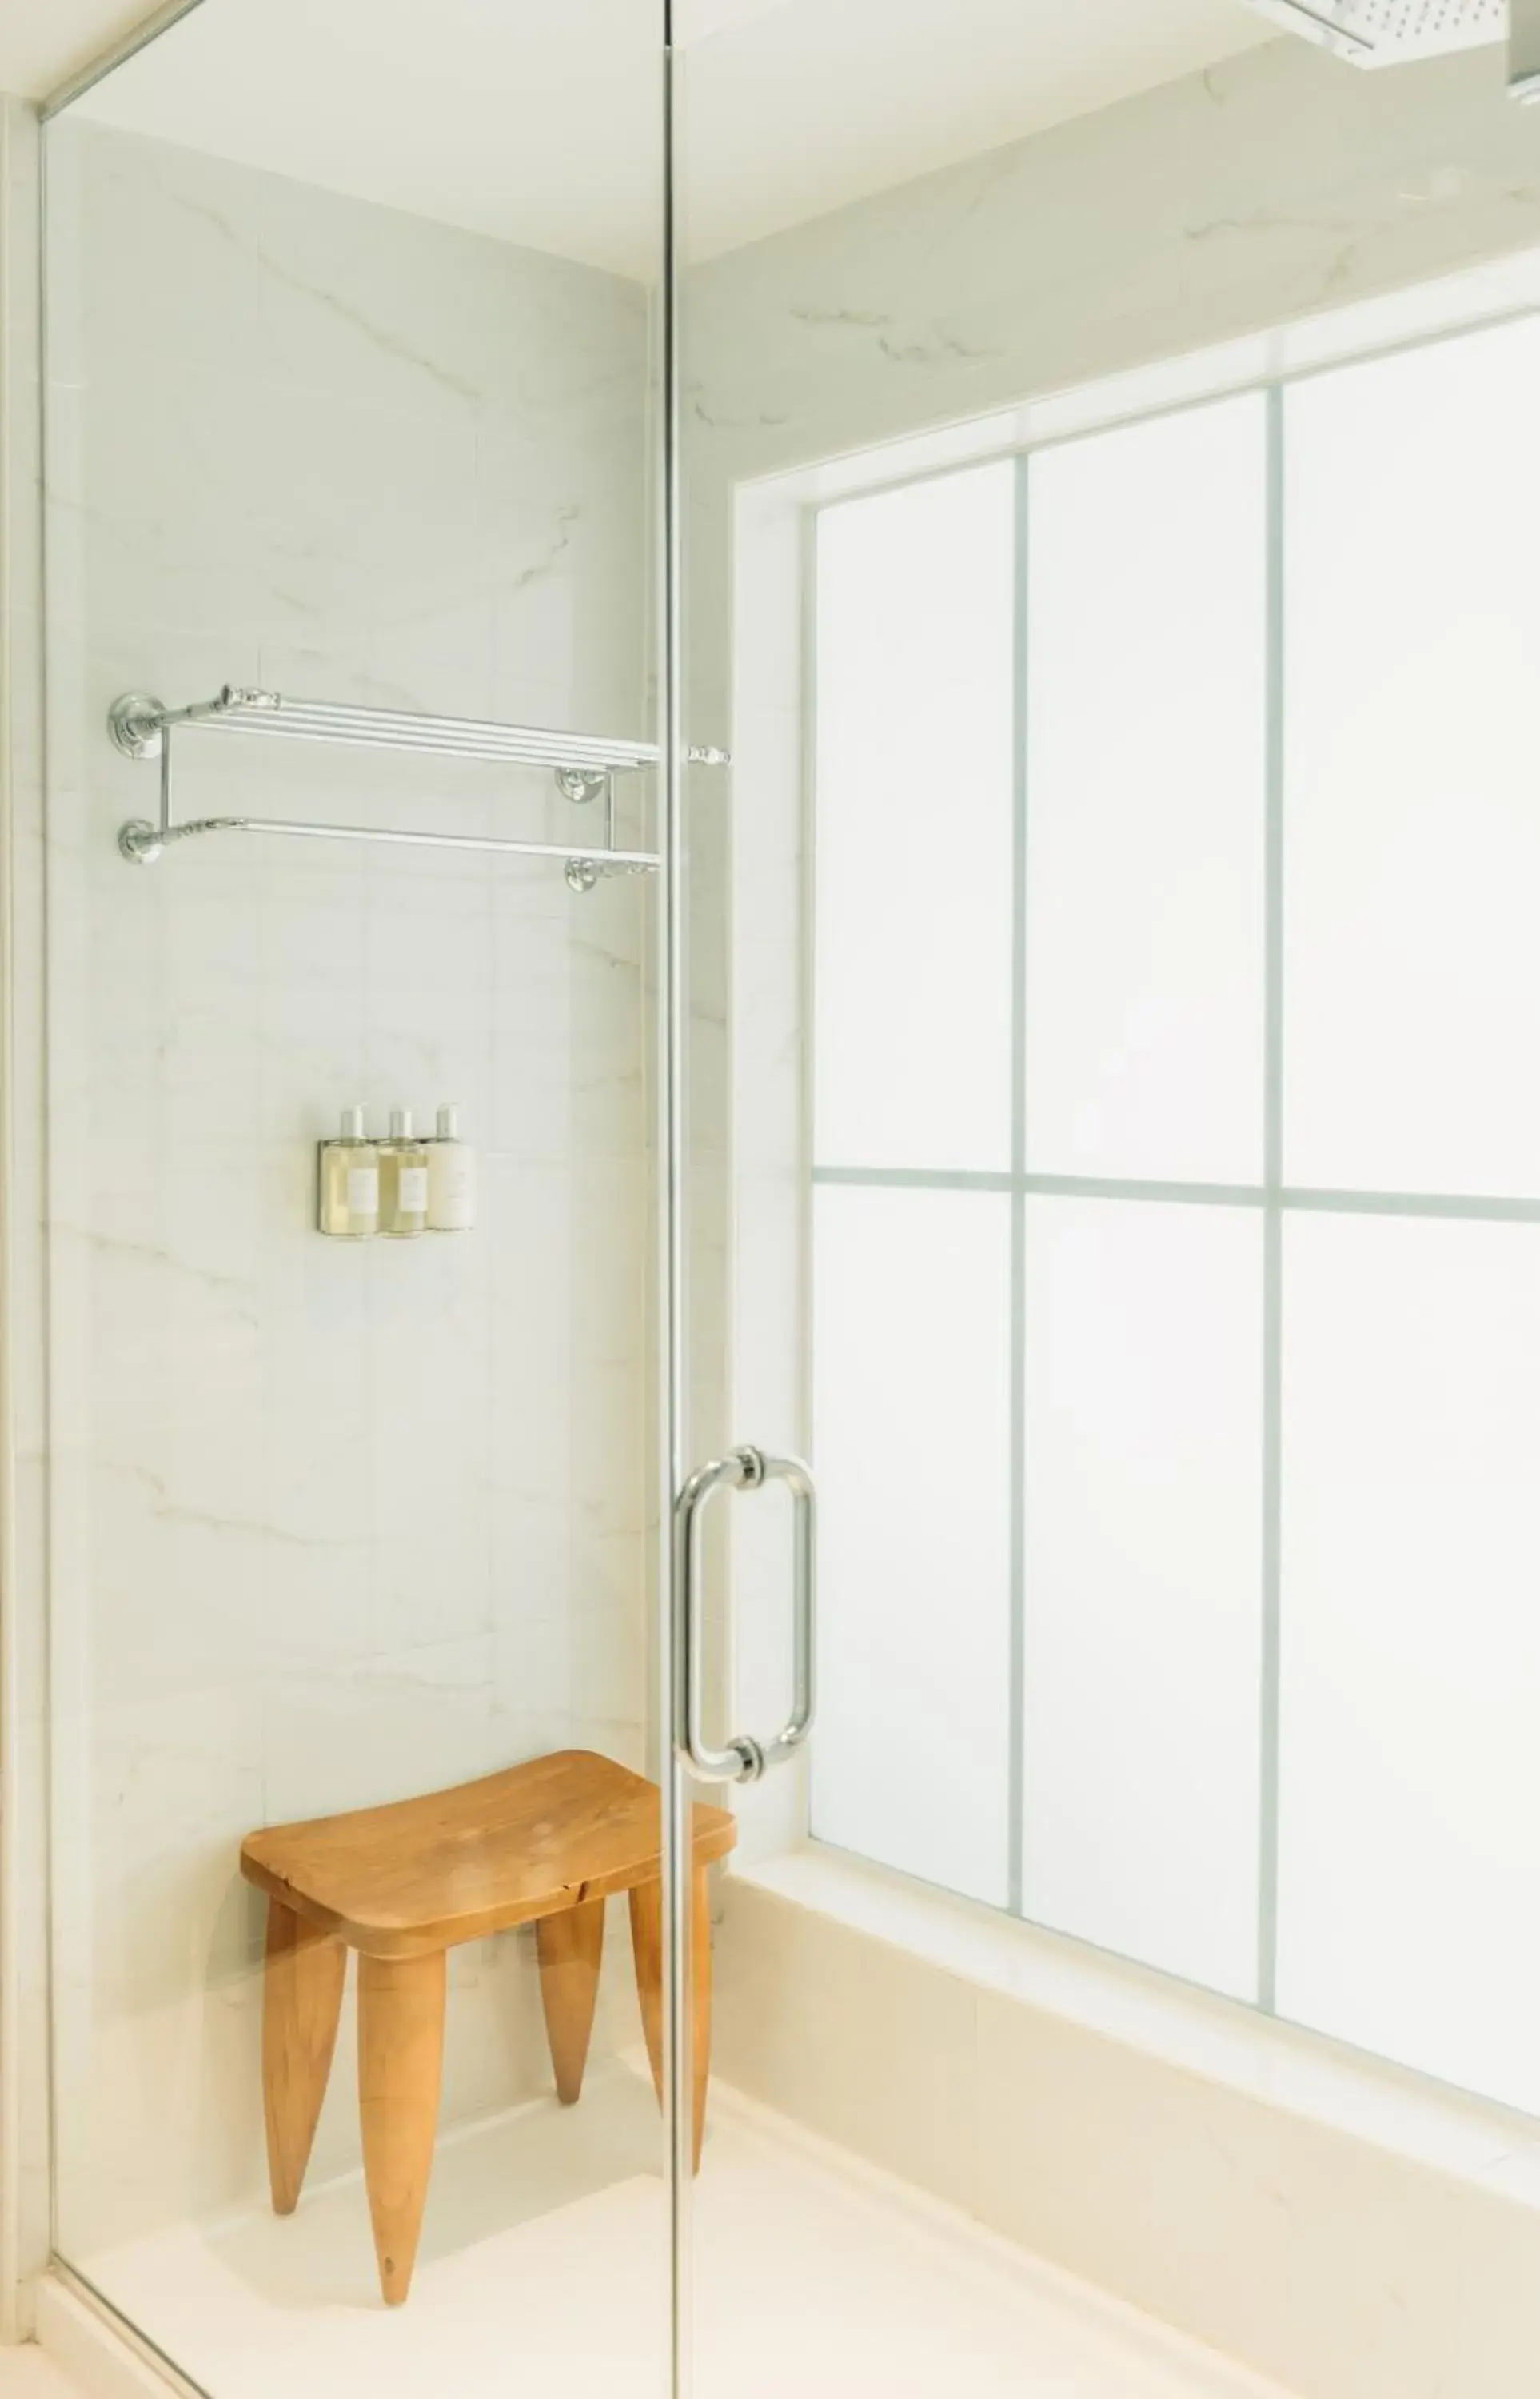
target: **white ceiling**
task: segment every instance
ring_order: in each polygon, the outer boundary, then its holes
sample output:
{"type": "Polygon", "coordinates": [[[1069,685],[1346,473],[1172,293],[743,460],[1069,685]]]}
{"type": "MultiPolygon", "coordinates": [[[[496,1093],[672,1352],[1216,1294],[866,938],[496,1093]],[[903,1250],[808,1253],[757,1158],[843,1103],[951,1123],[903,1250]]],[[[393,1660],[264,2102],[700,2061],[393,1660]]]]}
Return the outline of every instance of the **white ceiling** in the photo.
{"type": "Polygon", "coordinates": [[[6,0],[0,10],[0,90],[34,99],[42,98],[108,48],[151,13],[145,0],[6,0]]]}
{"type": "MultiPolygon", "coordinates": [[[[656,8],[643,0],[209,0],[77,103],[92,117],[625,273],[646,276],[655,251],[658,148],[656,8]]],[[[692,253],[715,255],[925,172],[1201,68],[1269,37],[1240,0],[680,0],[684,45],[685,223],[692,253]]],[[[0,14],[0,87],[40,91],[143,11],[96,0],[5,0],[0,14]]]]}

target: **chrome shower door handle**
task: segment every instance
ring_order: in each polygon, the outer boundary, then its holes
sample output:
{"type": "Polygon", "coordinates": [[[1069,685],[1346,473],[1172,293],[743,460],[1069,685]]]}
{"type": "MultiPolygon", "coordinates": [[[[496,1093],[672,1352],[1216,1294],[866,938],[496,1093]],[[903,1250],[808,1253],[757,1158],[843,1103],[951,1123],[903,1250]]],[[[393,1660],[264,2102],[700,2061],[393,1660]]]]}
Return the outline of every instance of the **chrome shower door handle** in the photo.
{"type": "Polygon", "coordinates": [[[681,1762],[701,1781],[753,1782],[794,1755],[808,1739],[816,1713],[815,1652],[817,1502],[812,1472],[801,1459],[774,1457],[746,1445],[697,1470],[680,1492],[674,1511],[674,1646],[676,1751],[681,1762]],[[704,1735],[704,1632],[701,1605],[700,1549],[706,1505],[719,1490],[755,1490],[777,1480],[790,1485],[794,1506],[794,1644],[792,1715],[769,1742],[737,1735],[722,1749],[711,1748],[704,1735]]]}

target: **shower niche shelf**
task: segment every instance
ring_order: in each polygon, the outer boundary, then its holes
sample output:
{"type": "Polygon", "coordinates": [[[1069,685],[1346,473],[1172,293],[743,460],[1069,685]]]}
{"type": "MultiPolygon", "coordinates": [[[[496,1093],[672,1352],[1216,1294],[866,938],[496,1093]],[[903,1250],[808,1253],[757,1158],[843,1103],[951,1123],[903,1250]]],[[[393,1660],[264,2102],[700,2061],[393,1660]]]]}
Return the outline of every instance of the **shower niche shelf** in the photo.
{"type": "MultiPolygon", "coordinates": [[[[128,758],[159,761],[158,820],[132,819],[121,827],[117,844],[125,860],[152,865],[174,844],[212,834],[239,834],[413,846],[561,860],[573,888],[590,891],[603,875],[654,873],[661,862],[655,851],[621,849],[615,845],[615,778],[657,766],[657,746],[503,724],[293,698],[258,687],[226,685],[210,699],[172,710],[145,693],[124,694],[109,710],[108,729],[115,746],[128,758]],[[579,805],[603,801],[603,840],[585,846],[404,829],[373,828],[242,815],[177,819],[173,815],[173,736],[223,732],[495,762],[521,768],[549,768],[564,799],[579,805]]],[[[690,764],[727,765],[726,752],[696,747],[686,752],[690,764]]]]}

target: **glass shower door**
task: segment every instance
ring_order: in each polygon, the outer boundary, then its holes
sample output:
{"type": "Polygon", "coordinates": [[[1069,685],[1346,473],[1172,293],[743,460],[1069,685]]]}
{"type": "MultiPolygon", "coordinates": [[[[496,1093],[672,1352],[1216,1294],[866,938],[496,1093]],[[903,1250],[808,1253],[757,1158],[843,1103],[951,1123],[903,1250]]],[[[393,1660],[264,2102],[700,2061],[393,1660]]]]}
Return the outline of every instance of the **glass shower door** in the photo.
{"type": "MultiPolygon", "coordinates": [[[[1534,8],[1134,0],[1109,9],[720,0],[683,18],[675,169],[682,313],[682,734],[732,752],[728,785],[686,770],[689,1135],[674,1160],[693,1216],[676,1377],[691,1423],[676,1472],[682,1604],[674,1742],[736,1830],[695,1920],[698,2065],[710,1923],[710,2087],[685,2293],[699,2399],[769,2399],[791,2338],[812,2386],[1005,2393],[1074,2378],[1075,2329],[1021,2297],[1029,2251],[1223,2345],[1229,2299],[1189,2272],[1202,2142],[1155,2156],[1094,2013],[1193,2005],[1283,2054],[1287,2025],[1526,2110],[1537,2094],[1535,1911],[1505,1899],[1540,1876],[1533,1508],[1540,1167],[1526,1063],[1540,1037],[1532,662],[1540,635],[1532,431],[1540,405],[1540,113],[1520,104],[1534,8]],[[798,1458],[817,1474],[816,1719],[804,1741],[808,1490],[798,1458]]],[[[1256,2320],[1245,2362],[1292,2389],[1329,2376],[1256,2320]]],[[[1181,2389],[1103,2350],[1087,2388],[1181,2389]]]]}
{"type": "Polygon", "coordinates": [[[205,0],[51,115],[47,143],[52,1944],[55,2243],[64,2271],[214,2399],[560,2386],[658,2399],[668,2385],[666,2147],[647,2055],[658,2015],[651,1349],[650,920],[657,888],[657,304],[663,229],[663,11],[642,0],[365,7],[344,0],[205,0]],[[421,1227],[438,1154],[390,1143],[397,1108],[428,1132],[447,1103],[480,1162],[475,1222],[421,1227]],[[317,1222],[317,1148],[343,1130],[346,1218],[317,1222]],[[592,1864],[612,1822],[636,1842],[592,1864]]]}

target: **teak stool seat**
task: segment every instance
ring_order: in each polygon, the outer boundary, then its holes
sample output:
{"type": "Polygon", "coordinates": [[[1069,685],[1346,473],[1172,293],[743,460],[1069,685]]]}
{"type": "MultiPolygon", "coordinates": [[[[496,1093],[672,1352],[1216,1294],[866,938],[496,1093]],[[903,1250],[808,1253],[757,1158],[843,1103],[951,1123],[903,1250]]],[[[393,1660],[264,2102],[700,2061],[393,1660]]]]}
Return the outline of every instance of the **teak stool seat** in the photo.
{"type": "MultiPolygon", "coordinates": [[[[594,1752],[567,1751],[422,1797],[251,1833],[241,1846],[241,1873],[268,1896],[263,2040],[264,2108],[273,2207],[287,2215],[297,2205],[334,2052],[348,1948],[358,1952],[359,2094],[365,2177],[383,2294],[388,2304],[404,2301],[411,2284],[433,2154],[441,2072],[448,1948],[522,1923],[535,1923],[542,2001],[561,2102],[578,2099],[594,2021],[607,1896],[628,1891],[641,2013],[655,2086],[662,2090],[660,1795],[654,1784],[594,1752]]],[[[694,2154],[698,2167],[709,2068],[710,1955],[706,1868],[732,1850],[737,1828],[729,1811],[699,1804],[693,1809],[694,2154]]]]}

